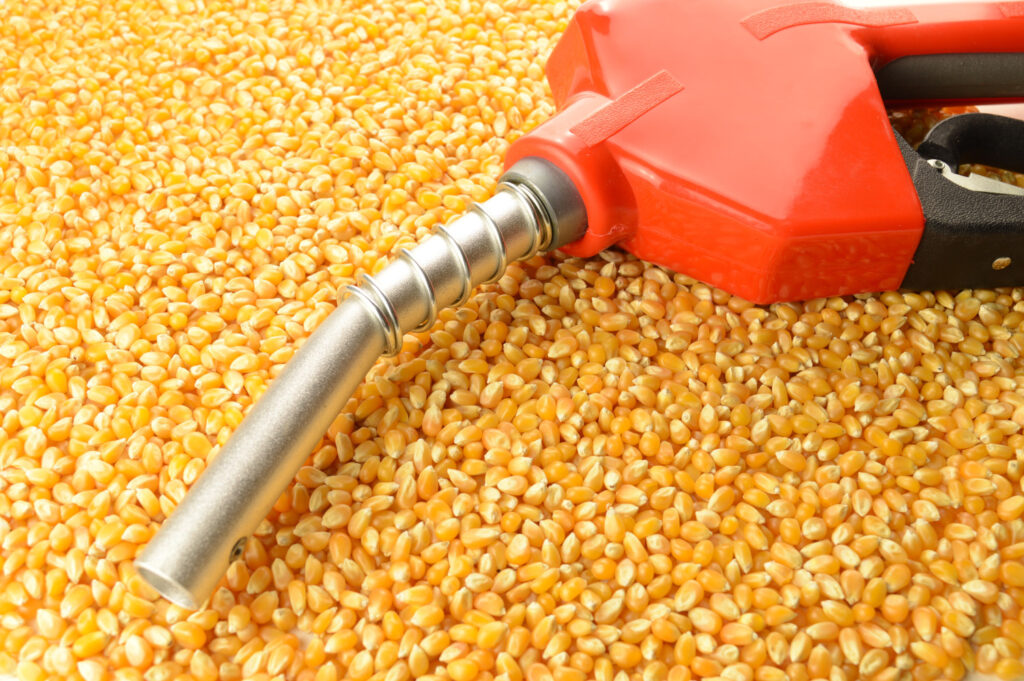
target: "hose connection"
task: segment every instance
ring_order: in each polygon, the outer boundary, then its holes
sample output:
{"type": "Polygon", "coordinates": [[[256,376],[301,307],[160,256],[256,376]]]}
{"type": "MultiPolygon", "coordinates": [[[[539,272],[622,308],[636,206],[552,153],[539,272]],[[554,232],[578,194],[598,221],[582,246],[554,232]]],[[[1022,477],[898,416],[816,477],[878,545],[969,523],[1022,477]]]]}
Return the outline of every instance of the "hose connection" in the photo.
{"type": "MultiPolygon", "coordinates": [[[[411,251],[403,249],[396,264],[378,276],[382,283],[369,275],[362,275],[360,286],[347,286],[347,293],[369,307],[380,327],[385,339],[385,355],[392,356],[400,352],[402,336],[408,330],[421,331],[431,327],[443,307],[464,305],[477,285],[495,283],[504,273],[510,260],[522,260],[549,249],[555,237],[554,217],[533,183],[525,181],[521,170],[499,183],[495,196],[483,203],[473,204],[467,214],[446,227],[439,227],[428,241],[411,251]],[[413,301],[404,299],[411,294],[422,304],[421,321],[412,327],[404,323],[401,305],[412,306],[413,301]],[[388,292],[399,290],[398,300],[393,301],[388,292]],[[401,281],[387,281],[397,272],[401,281]]],[[[527,171],[535,175],[543,162],[525,164],[527,171]]]]}

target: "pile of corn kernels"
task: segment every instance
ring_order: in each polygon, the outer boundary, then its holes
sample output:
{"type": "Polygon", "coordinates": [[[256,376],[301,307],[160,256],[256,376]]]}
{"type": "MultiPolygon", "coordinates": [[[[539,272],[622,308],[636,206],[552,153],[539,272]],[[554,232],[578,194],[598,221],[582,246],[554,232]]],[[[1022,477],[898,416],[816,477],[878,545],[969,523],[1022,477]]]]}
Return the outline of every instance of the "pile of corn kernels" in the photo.
{"type": "MultiPolygon", "coordinates": [[[[193,613],[156,597],[130,563],[299,344],[335,306],[336,292],[492,192],[509,142],[553,114],[541,66],[575,8],[571,1],[21,0],[0,3],[0,672],[26,679],[392,681],[654,681],[957,680],[973,669],[1011,679],[1024,674],[1024,496],[1021,491],[1024,412],[1024,290],[899,293],[760,307],[614,251],[584,262],[554,254],[519,265],[376,367],[203,610],[193,613]]],[[[935,112],[900,115],[895,124],[919,137],[935,112]]]]}

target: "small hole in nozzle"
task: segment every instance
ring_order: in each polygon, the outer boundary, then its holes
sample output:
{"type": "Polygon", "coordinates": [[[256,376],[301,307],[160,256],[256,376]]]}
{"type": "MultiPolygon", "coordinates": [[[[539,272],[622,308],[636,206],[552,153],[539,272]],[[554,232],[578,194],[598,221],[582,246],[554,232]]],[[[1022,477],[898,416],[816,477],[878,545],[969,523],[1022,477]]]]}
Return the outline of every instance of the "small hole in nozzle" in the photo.
{"type": "Polygon", "coordinates": [[[241,537],[234,545],[231,550],[229,558],[229,562],[233,562],[242,556],[248,537],[241,537]]]}

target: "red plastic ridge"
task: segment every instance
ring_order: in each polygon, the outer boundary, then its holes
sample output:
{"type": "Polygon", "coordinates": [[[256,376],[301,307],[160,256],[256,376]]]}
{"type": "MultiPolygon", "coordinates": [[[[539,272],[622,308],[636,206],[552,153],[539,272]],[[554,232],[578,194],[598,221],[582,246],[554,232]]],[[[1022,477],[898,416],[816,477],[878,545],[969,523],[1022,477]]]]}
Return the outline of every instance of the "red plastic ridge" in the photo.
{"type": "Polygon", "coordinates": [[[683,85],[666,70],[662,70],[597,110],[586,118],[570,128],[570,132],[577,136],[589,147],[599,144],[627,126],[652,109],[683,89],[683,85]]]}
{"type": "Polygon", "coordinates": [[[743,19],[741,23],[756,37],[761,40],[785,29],[804,25],[826,23],[843,23],[871,27],[884,27],[905,24],[916,23],[917,19],[911,11],[904,8],[856,9],[823,2],[808,2],[777,6],[756,12],[743,19]]]}

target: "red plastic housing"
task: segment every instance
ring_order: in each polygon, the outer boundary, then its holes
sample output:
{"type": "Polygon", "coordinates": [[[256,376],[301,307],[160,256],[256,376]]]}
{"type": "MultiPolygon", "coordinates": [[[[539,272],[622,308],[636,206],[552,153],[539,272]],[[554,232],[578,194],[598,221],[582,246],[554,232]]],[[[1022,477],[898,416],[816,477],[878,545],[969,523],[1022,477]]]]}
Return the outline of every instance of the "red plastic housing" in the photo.
{"type": "Polygon", "coordinates": [[[924,220],[915,189],[899,151],[873,71],[897,57],[940,53],[1024,52],[1024,2],[942,4],[860,11],[824,2],[779,4],[770,0],[592,0],[578,10],[547,64],[547,76],[560,113],[512,145],[506,164],[534,155],[553,161],[570,175],[586,201],[588,232],[564,251],[586,257],[617,243],[638,256],[760,303],[886,290],[899,287],[921,237],[924,220]]]}

